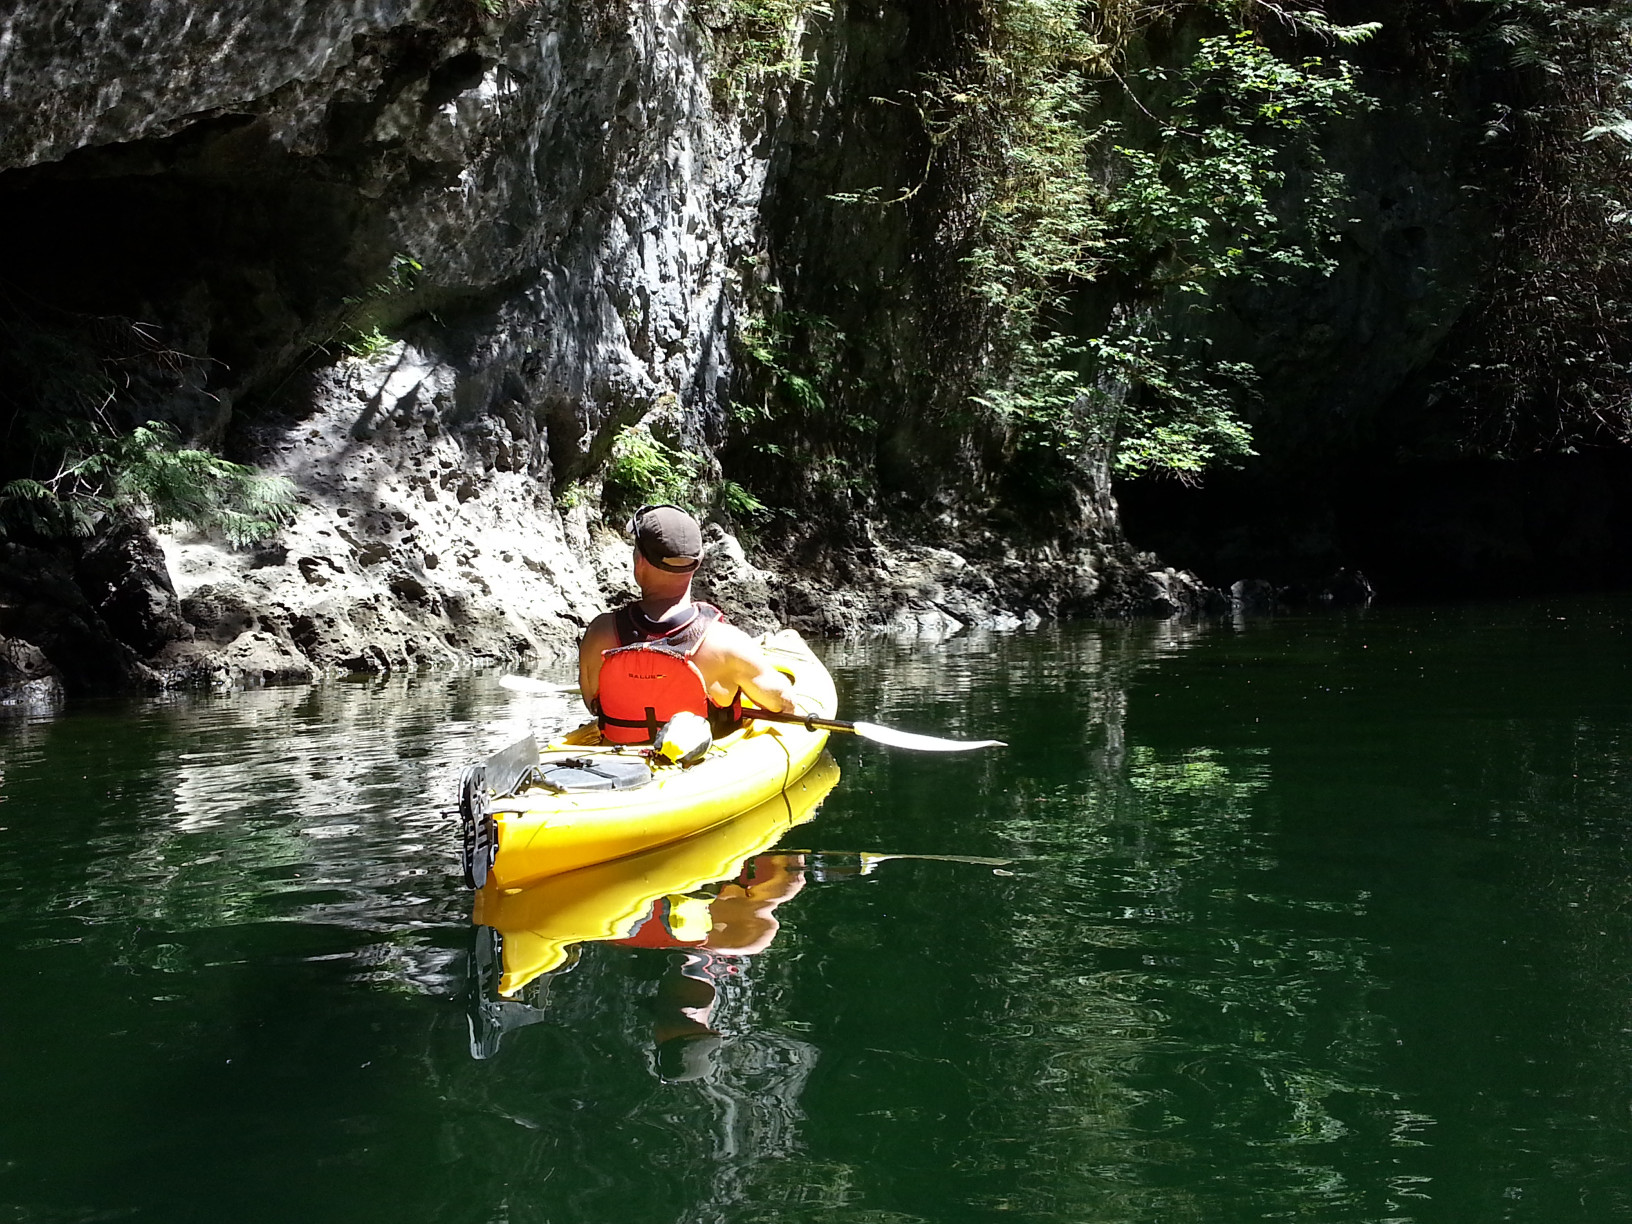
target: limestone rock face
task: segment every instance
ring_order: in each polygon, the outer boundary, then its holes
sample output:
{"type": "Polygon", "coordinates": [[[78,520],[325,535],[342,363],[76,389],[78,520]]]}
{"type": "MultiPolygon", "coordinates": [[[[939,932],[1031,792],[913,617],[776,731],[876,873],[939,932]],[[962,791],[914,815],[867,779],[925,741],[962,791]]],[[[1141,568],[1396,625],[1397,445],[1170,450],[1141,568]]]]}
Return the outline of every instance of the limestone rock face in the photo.
{"type": "Polygon", "coordinates": [[[707,524],[704,533],[706,552],[694,582],[694,592],[701,598],[729,610],[728,618],[745,632],[760,633],[778,628],[782,622],[771,606],[772,589],[777,580],[775,575],[754,566],[749,560],[740,542],[716,524],[707,524]]]}
{"type": "Polygon", "coordinates": [[[425,25],[435,3],[394,0],[301,0],[275,5],[240,3],[201,5],[165,0],[68,0],[50,6],[18,5],[2,18],[5,53],[0,62],[0,163],[12,167],[59,161],[79,149],[172,134],[213,113],[237,109],[284,91],[309,93],[309,105],[284,111],[286,123],[318,123],[324,94],[299,86],[340,78],[358,39],[414,24],[425,25]]]}
{"type": "MultiPolygon", "coordinates": [[[[296,520],[265,547],[240,551],[202,535],[167,535],[164,565],[143,533],[111,532],[87,549],[59,596],[74,604],[73,621],[106,644],[99,667],[132,674],[120,648],[155,659],[150,683],[247,682],[561,652],[609,597],[588,511],[563,507],[557,495],[592,471],[621,427],[662,411],[682,444],[705,451],[724,420],[719,399],[731,362],[725,342],[737,263],[753,249],[767,156],[715,101],[700,30],[683,3],[537,3],[494,19],[466,0],[347,0],[287,3],[114,2],[21,7],[0,19],[0,181],[19,216],[60,253],[20,271],[31,288],[115,322],[139,318],[166,349],[164,368],[130,393],[141,413],[176,422],[191,439],[233,446],[300,490],[296,520]],[[372,329],[383,321],[404,339],[386,343],[372,329]]],[[[99,362],[111,352],[99,336],[69,335],[99,362]]]]}

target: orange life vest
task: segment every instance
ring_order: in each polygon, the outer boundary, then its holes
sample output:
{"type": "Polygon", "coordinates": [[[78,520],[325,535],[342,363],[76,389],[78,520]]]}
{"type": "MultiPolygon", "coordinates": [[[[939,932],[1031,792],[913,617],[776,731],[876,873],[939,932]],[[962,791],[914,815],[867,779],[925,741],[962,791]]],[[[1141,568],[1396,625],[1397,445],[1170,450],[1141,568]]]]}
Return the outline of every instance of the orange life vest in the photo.
{"type": "Polygon", "coordinates": [[[647,948],[682,948],[695,947],[703,943],[713,930],[708,900],[690,895],[668,895],[657,900],[633,932],[622,939],[609,941],[623,946],[647,948]]]}
{"type": "Polygon", "coordinates": [[[618,610],[614,619],[621,645],[604,652],[597,697],[598,723],[605,739],[615,744],[652,743],[662,725],[676,714],[686,711],[707,719],[711,709],[704,678],[692,660],[711,624],[724,618],[712,605],[695,603],[692,616],[679,625],[664,629],[644,617],[636,604],[618,610]]]}

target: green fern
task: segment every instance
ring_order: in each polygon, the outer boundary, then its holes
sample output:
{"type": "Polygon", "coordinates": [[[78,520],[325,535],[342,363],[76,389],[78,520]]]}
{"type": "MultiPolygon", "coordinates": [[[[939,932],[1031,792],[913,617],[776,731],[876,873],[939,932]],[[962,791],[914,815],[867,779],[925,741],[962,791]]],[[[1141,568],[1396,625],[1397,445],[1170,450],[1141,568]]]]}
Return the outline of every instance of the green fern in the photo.
{"type": "Polygon", "coordinates": [[[826,411],[828,405],[819,384],[831,376],[834,357],[846,338],[825,316],[795,311],[777,311],[767,314],[746,314],[739,323],[736,339],[743,353],[763,371],[764,392],[758,404],[739,404],[739,413],[766,419],[776,418],[789,408],[810,421],[826,411]],[[801,356],[793,353],[795,335],[800,338],[801,356]],[[808,374],[793,368],[802,365],[808,374]]]}
{"type": "Polygon", "coordinates": [[[722,480],[715,485],[713,492],[713,501],[729,513],[737,516],[751,518],[763,516],[768,513],[767,505],[739,483],[729,480],[722,480]]]}
{"type": "Polygon", "coordinates": [[[297,491],[287,479],[231,462],[202,450],[181,447],[178,431],[168,424],[150,421],[122,435],[90,434],[84,428],[73,430],[57,473],[48,479],[18,478],[0,486],[0,535],[19,530],[42,537],[88,537],[105,515],[119,508],[141,511],[158,527],[179,522],[220,534],[237,548],[268,536],[292,520],[297,491]]]}
{"type": "Polygon", "coordinates": [[[668,447],[656,439],[645,424],[637,424],[623,429],[614,440],[604,477],[603,499],[615,511],[628,510],[644,502],[689,503],[702,465],[696,457],[668,447]]]}

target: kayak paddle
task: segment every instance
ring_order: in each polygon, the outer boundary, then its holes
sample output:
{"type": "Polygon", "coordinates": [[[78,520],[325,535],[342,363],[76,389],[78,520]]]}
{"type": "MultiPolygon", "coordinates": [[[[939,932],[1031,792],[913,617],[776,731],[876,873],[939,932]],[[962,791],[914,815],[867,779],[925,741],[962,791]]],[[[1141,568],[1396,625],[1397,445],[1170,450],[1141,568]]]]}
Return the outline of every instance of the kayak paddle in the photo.
{"type": "Polygon", "coordinates": [[[516,692],[540,695],[572,695],[580,693],[580,689],[577,683],[556,683],[510,674],[500,676],[499,682],[501,686],[516,692]]]}
{"type": "MultiPolygon", "coordinates": [[[[1007,745],[1001,740],[955,740],[902,731],[868,722],[852,722],[809,715],[777,712],[755,707],[743,707],[743,718],[803,725],[810,731],[819,728],[851,734],[886,746],[916,751],[955,752],[1007,745]]],[[[578,685],[549,682],[515,675],[503,675],[498,683],[515,692],[550,695],[565,695],[579,692],[578,685]]]]}
{"type": "Polygon", "coordinates": [[[808,730],[820,728],[852,734],[887,746],[918,751],[951,752],[1006,746],[1002,740],[955,740],[902,731],[868,722],[859,721],[853,722],[795,713],[786,713],[745,706],[741,712],[744,718],[802,725],[808,730]]]}

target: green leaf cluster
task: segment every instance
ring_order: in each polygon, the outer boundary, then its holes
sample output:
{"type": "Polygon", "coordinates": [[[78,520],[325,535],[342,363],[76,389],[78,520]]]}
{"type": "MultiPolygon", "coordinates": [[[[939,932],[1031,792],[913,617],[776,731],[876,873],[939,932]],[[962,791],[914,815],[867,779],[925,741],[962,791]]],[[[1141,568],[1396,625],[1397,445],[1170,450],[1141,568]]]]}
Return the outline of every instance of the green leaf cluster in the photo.
{"type": "MultiPolygon", "coordinates": [[[[643,503],[665,502],[681,505],[696,513],[713,507],[740,522],[764,517],[770,512],[764,502],[742,484],[728,479],[708,480],[702,459],[661,441],[644,422],[621,429],[613,442],[602,480],[602,504],[615,515],[627,514],[643,503]]],[[[560,501],[564,509],[577,505],[582,497],[582,486],[574,485],[565,490],[560,501]]]]}
{"type": "MultiPolygon", "coordinates": [[[[1367,104],[1347,63],[1321,56],[1289,57],[1269,45],[1246,20],[1255,6],[1202,2],[1160,6],[1067,0],[988,0],[988,34],[967,77],[935,83],[932,128],[938,140],[962,142],[980,212],[977,241],[966,261],[973,290],[991,309],[989,381],[975,398],[1014,429],[1021,448],[1041,448],[1079,457],[1110,449],[1123,473],[1162,472],[1190,479],[1220,459],[1252,453],[1241,411],[1253,392],[1251,370],[1219,367],[1165,319],[1205,311],[1227,283],[1325,274],[1345,185],[1321,156],[1320,137],[1332,120],[1367,104]],[[1199,39],[1181,65],[1132,68],[1125,61],[1132,40],[1180,12],[1229,27],[1199,39]],[[1101,331],[1084,335],[1072,309],[1081,285],[1104,281],[1121,301],[1101,331]]],[[[1340,43],[1364,39],[1376,26],[1336,26],[1318,12],[1285,13],[1307,34],[1340,43]]]]}
{"type": "Polygon", "coordinates": [[[344,312],[339,328],[330,339],[339,338],[339,348],[347,356],[365,359],[376,357],[390,347],[395,340],[382,329],[380,316],[383,312],[381,308],[408,295],[417,287],[424,264],[408,255],[400,252],[393,255],[386,275],[359,293],[343,297],[344,312]]]}
{"type": "Polygon", "coordinates": [[[138,513],[161,525],[180,522],[220,534],[236,547],[270,535],[293,518],[296,491],[288,481],[184,444],[176,426],[150,418],[179,394],[197,394],[205,378],[205,360],[168,346],[158,326],[117,315],[88,315],[59,310],[20,311],[0,299],[0,417],[7,441],[0,453],[0,537],[38,541],[89,537],[110,513],[138,513]]]}
{"type": "Polygon", "coordinates": [[[767,505],[743,485],[731,480],[720,480],[711,489],[711,501],[733,517],[750,519],[765,516],[769,511],[767,505]]]}
{"type": "Polygon", "coordinates": [[[1501,255],[1453,347],[1436,394],[1449,452],[1501,458],[1623,445],[1632,440],[1632,404],[1625,391],[1632,374],[1632,158],[1632,3],[1621,0],[1467,0],[1467,14],[1475,19],[1448,47],[1462,63],[1480,71],[1491,99],[1485,112],[1480,153],[1497,213],[1494,241],[1501,255]]]}
{"type": "Polygon", "coordinates": [[[1154,286],[1203,296],[1224,280],[1241,277],[1259,280],[1294,269],[1327,273],[1335,266],[1324,248],[1335,234],[1336,205],[1346,197],[1344,183],[1327,166],[1316,137],[1323,126],[1347,110],[1365,105],[1348,64],[1308,57],[1295,64],[1277,57],[1248,29],[1201,40],[1190,62],[1182,69],[1147,68],[1137,78],[1169,97],[1152,141],[1139,148],[1117,141],[1118,125],[1104,124],[1098,137],[1112,140],[1111,189],[1105,205],[1113,226],[1106,256],[1137,271],[1154,286]]]}
{"type": "Polygon", "coordinates": [[[822,420],[829,424],[842,424],[865,434],[877,426],[872,419],[853,414],[838,422],[827,420],[829,405],[820,388],[832,377],[834,364],[847,337],[828,318],[808,312],[777,310],[768,313],[746,313],[737,324],[736,339],[739,351],[759,369],[762,390],[756,402],[742,401],[735,408],[740,417],[767,421],[792,414],[806,421],[822,420]]]}
{"type": "Polygon", "coordinates": [[[0,536],[18,533],[48,538],[90,536],[103,516],[120,509],[143,512],[157,527],[179,522],[219,533],[236,547],[267,537],[292,519],[296,492],[291,482],[226,460],[207,451],[181,446],[178,431],[166,423],[150,421],[124,433],[80,423],[62,427],[52,438],[38,440],[59,449],[62,457],[56,471],[46,478],[20,477],[0,485],[0,536]]]}
{"type": "Polygon", "coordinates": [[[827,0],[713,0],[698,6],[697,19],[711,37],[716,55],[716,91],[724,101],[741,104],[758,97],[767,87],[808,80],[812,62],[804,51],[805,35],[813,20],[832,15],[827,0]]]}
{"type": "MultiPolygon", "coordinates": [[[[752,451],[781,475],[775,478],[785,497],[798,487],[821,489],[824,495],[871,497],[878,481],[871,459],[880,430],[879,419],[863,407],[861,397],[843,391],[829,396],[827,389],[839,386],[839,365],[848,339],[826,315],[781,309],[740,314],[734,337],[743,375],[732,412],[752,451]]],[[[763,505],[749,516],[766,512],[763,505]]]]}
{"type": "Polygon", "coordinates": [[[614,439],[603,479],[603,500],[613,511],[629,511],[643,503],[662,502],[689,505],[701,470],[701,463],[695,456],[667,446],[657,439],[645,423],[625,427],[614,439]]]}

